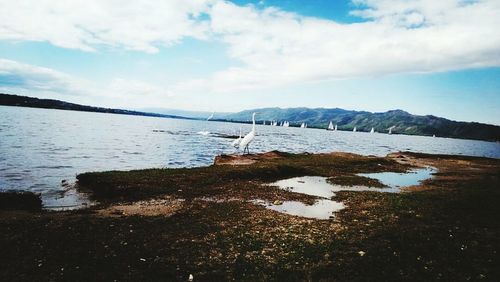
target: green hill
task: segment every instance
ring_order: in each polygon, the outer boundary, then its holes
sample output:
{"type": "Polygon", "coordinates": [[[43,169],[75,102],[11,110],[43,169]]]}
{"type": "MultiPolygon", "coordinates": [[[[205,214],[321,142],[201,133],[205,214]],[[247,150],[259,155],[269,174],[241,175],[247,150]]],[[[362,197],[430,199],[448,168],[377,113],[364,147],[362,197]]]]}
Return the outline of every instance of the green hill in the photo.
{"type": "Polygon", "coordinates": [[[248,121],[251,117],[252,112],[259,112],[257,117],[259,122],[275,120],[278,121],[289,121],[291,126],[298,126],[303,122],[307,123],[309,127],[326,128],[331,120],[333,124],[337,124],[339,130],[352,130],[355,126],[358,131],[370,131],[372,127],[378,132],[387,133],[392,126],[392,133],[397,134],[417,135],[445,137],[494,141],[500,141],[500,126],[485,124],[474,122],[462,122],[454,121],[430,115],[423,116],[413,115],[407,112],[400,110],[395,110],[379,113],[374,113],[363,111],[352,111],[336,108],[331,109],[321,108],[316,108],[312,109],[308,108],[261,108],[225,115],[222,119],[230,121],[248,121]]]}

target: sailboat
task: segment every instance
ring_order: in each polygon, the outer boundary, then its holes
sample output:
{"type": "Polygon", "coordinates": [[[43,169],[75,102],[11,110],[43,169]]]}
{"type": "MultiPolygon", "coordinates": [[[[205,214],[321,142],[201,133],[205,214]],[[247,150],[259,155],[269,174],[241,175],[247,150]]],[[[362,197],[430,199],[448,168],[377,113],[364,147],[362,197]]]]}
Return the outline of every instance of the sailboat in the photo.
{"type": "Polygon", "coordinates": [[[331,120],[328,126],[327,130],[334,130],[334,129],[332,121],[331,120]]]}
{"type": "Polygon", "coordinates": [[[287,121],[285,121],[283,125],[285,127],[289,127],[289,122],[287,121]]]}
{"type": "Polygon", "coordinates": [[[305,128],[305,123],[302,123],[300,127],[301,128],[305,128]]]}
{"type": "Polygon", "coordinates": [[[372,126],[370,133],[374,133],[375,132],[373,127],[372,126]]]}
{"type": "Polygon", "coordinates": [[[357,130],[357,128],[355,126],[353,129],[353,132],[356,132],[357,130]]]}
{"type": "Polygon", "coordinates": [[[389,130],[388,134],[392,134],[392,128],[393,127],[389,128],[389,130]]]}
{"type": "Polygon", "coordinates": [[[337,125],[335,125],[334,130],[335,131],[337,131],[337,125]]]}

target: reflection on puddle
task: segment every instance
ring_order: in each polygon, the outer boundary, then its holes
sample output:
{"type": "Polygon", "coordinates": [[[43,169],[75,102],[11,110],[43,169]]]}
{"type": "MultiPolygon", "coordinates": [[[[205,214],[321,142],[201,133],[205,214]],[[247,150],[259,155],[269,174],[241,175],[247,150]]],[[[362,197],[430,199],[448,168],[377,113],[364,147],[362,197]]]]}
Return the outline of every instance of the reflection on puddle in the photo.
{"type": "Polygon", "coordinates": [[[278,181],[266,185],[271,186],[276,186],[281,189],[291,192],[305,194],[322,198],[312,205],[305,205],[304,203],[291,201],[285,202],[281,205],[276,205],[261,201],[253,202],[259,204],[264,205],[269,209],[293,215],[322,219],[328,219],[333,213],[345,207],[343,203],[330,200],[335,194],[335,192],[344,191],[371,191],[395,193],[399,192],[401,188],[420,184],[421,181],[431,178],[436,169],[428,167],[427,168],[417,169],[404,173],[385,172],[379,173],[368,173],[356,174],[359,176],[375,179],[388,187],[382,188],[363,186],[347,186],[329,183],[326,177],[312,176],[297,177],[278,181]]]}
{"type": "Polygon", "coordinates": [[[331,198],[334,194],[333,190],[334,186],[327,182],[326,177],[314,176],[306,176],[302,177],[297,177],[288,179],[280,180],[276,182],[268,184],[270,186],[276,186],[281,189],[286,190],[292,192],[304,194],[326,198],[331,198]]]}
{"type": "MultiPolygon", "coordinates": [[[[410,172],[404,173],[387,172],[377,173],[371,173],[357,174],[360,176],[368,177],[377,180],[383,184],[389,187],[391,191],[386,192],[398,192],[400,188],[409,186],[418,185],[422,181],[431,178],[433,173],[435,172],[435,169],[428,167],[427,168],[411,170],[410,172]]],[[[386,190],[385,188],[381,190],[386,190]]]]}
{"type": "Polygon", "coordinates": [[[253,201],[254,204],[259,204],[265,206],[266,208],[286,214],[319,219],[328,219],[333,216],[333,213],[342,209],[345,207],[343,203],[325,199],[321,199],[316,201],[313,205],[307,205],[301,202],[295,201],[286,201],[279,205],[276,205],[272,203],[260,200],[253,201]]]}

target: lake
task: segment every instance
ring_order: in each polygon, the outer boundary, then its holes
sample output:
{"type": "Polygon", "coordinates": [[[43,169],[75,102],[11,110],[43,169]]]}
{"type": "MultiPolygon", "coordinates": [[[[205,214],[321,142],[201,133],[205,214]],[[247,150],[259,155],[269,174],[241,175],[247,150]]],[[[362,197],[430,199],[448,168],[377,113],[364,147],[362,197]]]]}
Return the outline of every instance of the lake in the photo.
{"type": "MultiPolygon", "coordinates": [[[[80,195],[60,181],[66,180],[70,183],[74,182],[76,174],[90,171],[121,170],[166,167],[189,167],[210,165],[217,154],[238,152],[229,144],[234,140],[221,137],[225,135],[237,135],[241,126],[244,134],[251,130],[251,124],[243,124],[148,117],[58,110],[0,106],[0,190],[26,190],[41,193],[45,206],[52,207],[71,206],[83,201],[80,195]]],[[[332,131],[308,128],[277,127],[257,125],[257,135],[250,147],[251,152],[263,152],[273,150],[292,152],[321,152],[342,151],[368,155],[384,156],[388,153],[398,151],[481,156],[500,158],[500,144],[493,142],[415,136],[393,135],[375,133],[332,131]]]]}

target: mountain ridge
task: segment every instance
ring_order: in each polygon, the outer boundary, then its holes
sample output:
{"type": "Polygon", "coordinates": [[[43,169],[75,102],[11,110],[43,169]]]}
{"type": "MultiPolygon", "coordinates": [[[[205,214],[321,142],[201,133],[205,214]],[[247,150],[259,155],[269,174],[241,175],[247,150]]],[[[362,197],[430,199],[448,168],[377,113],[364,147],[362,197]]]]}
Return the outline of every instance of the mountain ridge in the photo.
{"type": "Polygon", "coordinates": [[[399,109],[382,112],[375,112],[347,110],[338,108],[307,108],[303,107],[291,108],[283,108],[273,107],[271,108],[259,108],[226,115],[219,120],[235,121],[238,122],[248,121],[252,112],[259,112],[258,118],[259,122],[266,121],[286,121],[290,122],[290,126],[299,126],[303,123],[307,123],[309,127],[322,128],[326,129],[330,121],[338,126],[338,130],[353,130],[354,126],[359,131],[369,132],[373,127],[376,132],[387,133],[392,127],[392,133],[397,134],[431,136],[448,137],[453,138],[482,140],[489,141],[500,141],[500,126],[475,122],[456,121],[431,115],[415,115],[399,109]]]}
{"type": "MultiPolygon", "coordinates": [[[[303,123],[307,123],[310,128],[326,128],[330,122],[337,125],[339,130],[353,130],[354,126],[359,131],[369,132],[373,126],[376,132],[387,133],[390,127],[395,134],[433,136],[491,141],[500,141],[500,126],[475,122],[455,121],[431,115],[415,115],[399,109],[382,112],[375,112],[347,110],[339,108],[311,108],[303,107],[290,108],[268,107],[241,111],[236,113],[216,113],[213,120],[227,122],[249,122],[252,112],[259,112],[257,118],[259,123],[272,121],[289,121],[291,126],[299,126],[303,123]]],[[[194,119],[205,120],[208,112],[202,112],[174,110],[178,112],[190,113],[197,116],[189,117],[157,113],[88,106],[51,99],[42,99],[17,95],[0,93],[0,105],[43,108],[121,114],[184,119],[194,119]]]]}

